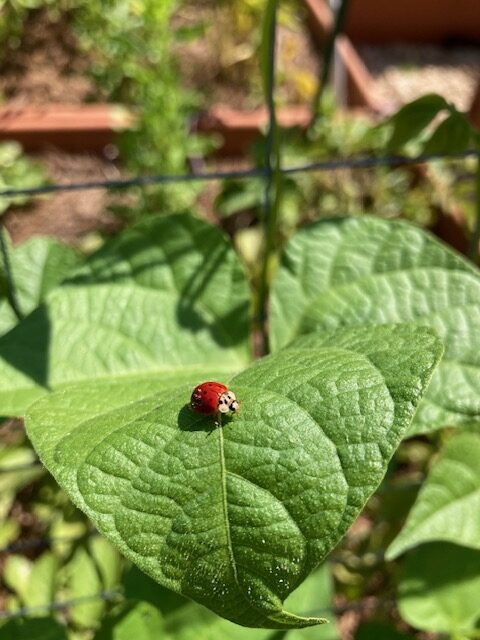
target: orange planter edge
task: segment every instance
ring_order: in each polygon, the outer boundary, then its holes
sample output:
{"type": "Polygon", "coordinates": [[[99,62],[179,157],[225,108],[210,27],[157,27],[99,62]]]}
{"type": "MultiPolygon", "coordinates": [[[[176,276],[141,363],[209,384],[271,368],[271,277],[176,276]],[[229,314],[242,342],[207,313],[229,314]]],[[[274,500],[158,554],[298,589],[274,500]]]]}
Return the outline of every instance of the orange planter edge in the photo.
{"type": "MultiPolygon", "coordinates": [[[[225,105],[218,104],[213,106],[207,111],[200,115],[195,130],[202,133],[220,134],[222,138],[222,145],[217,151],[217,155],[224,156],[241,156],[247,154],[252,144],[258,137],[261,131],[266,129],[268,122],[268,111],[264,108],[248,111],[241,111],[225,105]]],[[[277,116],[279,125],[284,128],[290,128],[297,127],[304,130],[308,127],[311,121],[311,110],[308,106],[298,105],[278,109],[277,116]]]]}
{"type": "Polygon", "coordinates": [[[114,142],[116,132],[130,128],[134,122],[134,118],[125,108],[109,104],[79,105],[61,105],[56,104],[39,107],[24,107],[8,106],[0,107],[0,141],[14,140],[20,143],[26,151],[37,151],[50,146],[72,151],[100,151],[108,144],[114,142]]]}

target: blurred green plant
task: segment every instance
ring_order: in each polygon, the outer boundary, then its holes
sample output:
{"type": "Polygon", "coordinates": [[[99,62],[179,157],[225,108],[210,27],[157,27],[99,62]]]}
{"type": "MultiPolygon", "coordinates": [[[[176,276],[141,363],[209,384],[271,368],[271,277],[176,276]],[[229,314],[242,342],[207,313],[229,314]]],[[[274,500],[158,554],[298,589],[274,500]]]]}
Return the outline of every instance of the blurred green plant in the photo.
{"type": "MultiPolygon", "coordinates": [[[[0,191],[11,189],[22,189],[36,186],[43,184],[47,181],[47,176],[44,168],[37,162],[33,161],[23,154],[21,146],[15,142],[4,142],[0,144],[0,191]]],[[[17,196],[13,197],[0,197],[0,216],[6,212],[9,207],[22,205],[29,201],[30,196],[17,196]]]]}
{"type": "MultiPolygon", "coordinates": [[[[480,153],[480,132],[473,126],[467,113],[458,111],[454,105],[438,94],[427,94],[404,106],[380,127],[390,130],[385,149],[390,152],[403,152],[407,154],[461,154],[471,150],[480,153]]],[[[480,253],[480,157],[465,162],[438,166],[433,170],[434,180],[440,195],[443,199],[443,206],[447,208],[453,197],[459,196],[462,203],[466,226],[471,231],[469,255],[474,262],[478,262],[480,253]],[[473,189],[458,178],[472,169],[474,174],[473,189]],[[443,189],[439,179],[440,175],[446,175],[447,189],[443,189]]]]}
{"type": "MultiPolygon", "coordinates": [[[[349,215],[372,214],[386,218],[404,218],[424,227],[430,226],[435,220],[438,209],[452,202],[450,187],[451,181],[449,171],[438,169],[435,173],[435,189],[432,188],[433,177],[420,174],[415,167],[378,167],[366,169],[339,169],[328,171],[298,173],[293,175],[283,176],[278,229],[281,241],[289,237],[299,225],[318,219],[349,215]]],[[[298,130],[282,131],[282,166],[295,166],[335,158],[347,158],[351,156],[385,156],[385,147],[388,137],[388,129],[376,127],[368,116],[352,115],[338,111],[331,96],[327,93],[323,100],[322,115],[308,135],[298,130]]],[[[261,185],[258,181],[226,180],[216,200],[216,208],[223,219],[247,211],[258,220],[262,220],[263,194],[261,185]]],[[[252,147],[252,158],[256,164],[263,165],[265,138],[252,147]]]]}
{"type": "Polygon", "coordinates": [[[47,10],[50,19],[54,21],[59,19],[63,15],[76,7],[86,0],[0,0],[0,63],[8,50],[13,50],[19,47],[21,43],[24,22],[30,12],[37,10],[47,10]]]}
{"type": "MultiPolygon", "coordinates": [[[[109,99],[130,106],[136,116],[136,125],[133,130],[122,133],[118,139],[122,159],[128,169],[135,173],[163,173],[180,174],[188,172],[188,157],[201,155],[208,144],[189,130],[190,116],[198,109],[198,96],[182,87],[172,50],[175,43],[185,35],[173,27],[172,18],[179,4],[178,0],[145,0],[134,2],[130,0],[110,0],[106,2],[94,0],[79,2],[73,16],[73,24],[82,50],[92,59],[91,74],[102,93],[109,99]]],[[[198,185],[169,185],[148,189],[148,204],[171,210],[192,204],[199,189],[198,185]]],[[[137,190],[138,208],[142,209],[145,194],[144,190],[137,190]]],[[[132,213],[123,208],[124,214],[132,219],[132,213]]]]}

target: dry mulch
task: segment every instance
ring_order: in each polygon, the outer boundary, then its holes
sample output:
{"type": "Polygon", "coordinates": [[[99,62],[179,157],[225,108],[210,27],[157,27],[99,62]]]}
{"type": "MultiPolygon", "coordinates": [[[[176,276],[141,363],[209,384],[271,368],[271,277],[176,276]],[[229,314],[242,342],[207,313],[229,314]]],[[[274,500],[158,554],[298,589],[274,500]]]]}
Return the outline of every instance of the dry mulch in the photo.
{"type": "Polygon", "coordinates": [[[357,45],[358,51],[374,79],[373,91],[376,98],[380,101],[390,105],[395,105],[407,103],[427,93],[438,93],[454,104],[459,110],[469,111],[477,85],[480,80],[480,46],[460,46],[420,45],[404,43],[396,44],[379,46],[367,45],[357,45]]]}

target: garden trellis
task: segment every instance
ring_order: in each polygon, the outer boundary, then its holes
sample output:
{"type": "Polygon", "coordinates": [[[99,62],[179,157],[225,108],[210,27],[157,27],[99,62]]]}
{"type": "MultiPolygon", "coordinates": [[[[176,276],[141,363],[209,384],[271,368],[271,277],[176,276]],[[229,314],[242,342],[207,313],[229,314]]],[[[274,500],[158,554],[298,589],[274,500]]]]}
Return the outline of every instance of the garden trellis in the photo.
{"type": "MultiPolygon", "coordinates": [[[[209,171],[194,174],[141,176],[117,180],[78,182],[66,184],[51,184],[25,189],[6,189],[0,192],[0,197],[8,199],[20,196],[37,196],[61,192],[100,189],[116,190],[176,183],[218,181],[233,179],[247,180],[254,179],[263,181],[265,186],[264,208],[266,222],[275,215],[278,186],[276,180],[278,176],[310,172],[331,171],[346,169],[365,169],[383,166],[390,167],[414,165],[442,160],[457,160],[469,157],[479,157],[479,151],[475,149],[449,154],[439,153],[423,154],[412,157],[397,155],[387,155],[376,157],[363,157],[341,158],[284,167],[280,162],[281,140],[276,118],[275,97],[275,51],[278,2],[269,2],[268,6],[269,18],[266,22],[265,47],[266,52],[265,79],[266,101],[269,117],[265,140],[264,166],[240,171],[209,171]]],[[[9,618],[27,616],[47,610],[61,610],[96,599],[103,600],[114,600],[120,596],[117,592],[101,592],[82,599],[55,602],[32,608],[25,607],[15,610],[0,613],[0,618],[9,618]]],[[[45,548],[59,542],[75,542],[97,533],[93,531],[79,537],[65,538],[39,538],[13,543],[1,549],[0,553],[7,554],[37,548],[45,548]]],[[[18,317],[23,315],[17,299],[15,285],[9,264],[8,250],[2,225],[1,243],[0,247],[7,281],[9,300],[18,317]]],[[[332,43],[340,28],[347,4],[344,0],[327,50],[323,78],[327,77],[333,51],[332,43]]],[[[0,468],[0,473],[13,473],[38,466],[37,461],[22,465],[0,468]]],[[[476,226],[472,239],[472,256],[476,256],[480,230],[480,216],[477,216],[476,226]]],[[[349,609],[360,609],[369,604],[362,601],[334,609],[338,614],[349,609]]],[[[388,602],[379,602],[379,606],[388,606],[388,602]]],[[[267,234],[267,252],[269,251],[267,234]]]]}

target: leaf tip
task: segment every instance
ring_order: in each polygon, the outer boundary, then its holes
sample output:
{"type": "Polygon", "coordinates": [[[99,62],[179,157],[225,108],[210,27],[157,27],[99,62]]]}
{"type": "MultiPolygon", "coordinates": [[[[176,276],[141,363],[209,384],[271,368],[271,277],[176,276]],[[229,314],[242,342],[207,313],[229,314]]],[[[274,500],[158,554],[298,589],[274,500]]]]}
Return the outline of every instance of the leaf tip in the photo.
{"type": "Polygon", "coordinates": [[[400,555],[406,551],[409,547],[402,543],[401,538],[401,533],[392,542],[388,547],[385,552],[384,556],[386,561],[393,561],[397,559],[400,555]]]}
{"type": "Polygon", "coordinates": [[[269,618],[278,628],[304,628],[329,623],[329,620],[319,617],[313,617],[309,616],[305,617],[290,613],[284,610],[281,610],[270,615],[269,618]]]}

